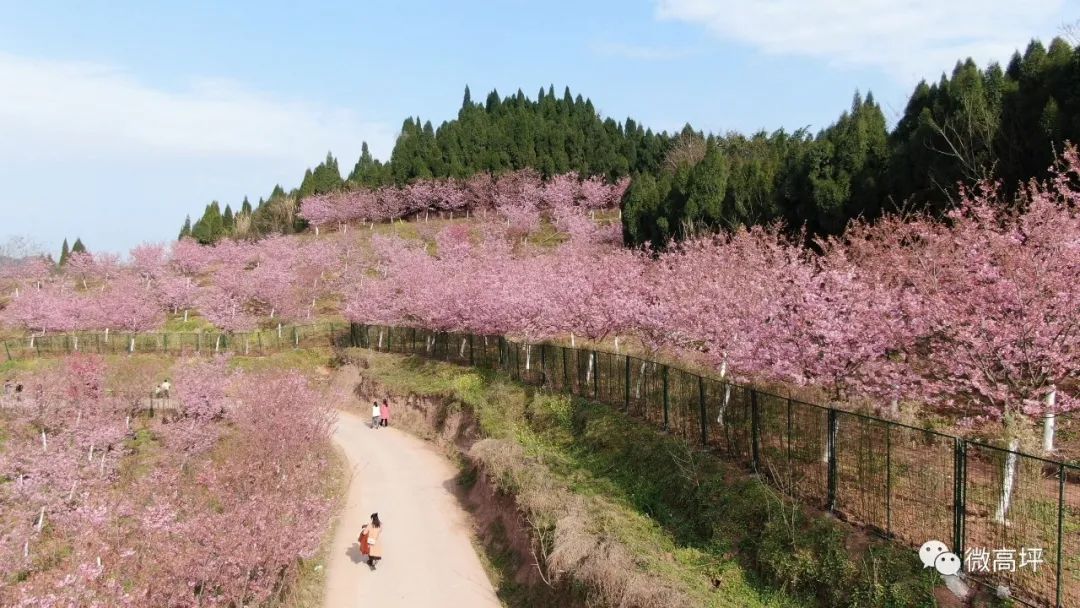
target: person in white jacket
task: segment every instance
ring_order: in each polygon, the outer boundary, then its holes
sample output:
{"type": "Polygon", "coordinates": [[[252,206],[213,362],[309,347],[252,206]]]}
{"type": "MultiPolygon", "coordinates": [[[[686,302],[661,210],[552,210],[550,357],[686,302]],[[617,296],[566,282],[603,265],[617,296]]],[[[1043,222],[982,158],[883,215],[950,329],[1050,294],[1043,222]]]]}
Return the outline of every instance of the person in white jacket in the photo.
{"type": "Polygon", "coordinates": [[[380,409],[377,401],[373,402],[372,409],[372,428],[377,430],[379,426],[380,422],[380,409]]]}

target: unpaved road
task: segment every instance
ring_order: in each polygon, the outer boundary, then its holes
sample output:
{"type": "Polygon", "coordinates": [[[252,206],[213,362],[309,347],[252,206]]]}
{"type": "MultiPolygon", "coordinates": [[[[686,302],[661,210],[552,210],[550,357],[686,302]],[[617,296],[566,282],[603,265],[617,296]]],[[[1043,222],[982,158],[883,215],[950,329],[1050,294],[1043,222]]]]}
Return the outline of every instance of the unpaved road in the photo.
{"type": "Polygon", "coordinates": [[[327,586],[324,604],[325,608],[466,607],[501,607],[471,543],[469,519],[453,493],[456,471],[448,461],[423,441],[391,427],[374,430],[369,427],[370,421],[346,412],[340,412],[334,440],[346,454],[352,474],[345,505],[336,530],[327,565],[327,586]],[[362,561],[357,540],[362,525],[368,523],[372,512],[378,512],[383,523],[383,558],[374,572],[362,561]]]}

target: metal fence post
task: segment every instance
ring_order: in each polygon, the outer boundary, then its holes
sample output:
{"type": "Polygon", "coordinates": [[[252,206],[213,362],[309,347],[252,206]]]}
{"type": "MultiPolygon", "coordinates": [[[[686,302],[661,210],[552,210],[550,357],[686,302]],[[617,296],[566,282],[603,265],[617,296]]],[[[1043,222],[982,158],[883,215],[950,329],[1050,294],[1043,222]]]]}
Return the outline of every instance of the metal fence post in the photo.
{"type": "Polygon", "coordinates": [[[599,362],[596,351],[590,351],[590,355],[592,359],[593,377],[593,399],[597,401],[599,388],[599,362]]]}
{"type": "Polygon", "coordinates": [[[631,380],[630,355],[625,355],[625,395],[624,399],[625,403],[624,407],[626,412],[629,413],[630,403],[630,388],[631,380]]]}
{"type": "Polygon", "coordinates": [[[789,473],[790,471],[790,463],[792,455],[793,422],[792,399],[789,397],[786,404],[787,414],[787,459],[789,463],[789,473]]]}
{"type": "Polygon", "coordinates": [[[707,414],[704,379],[702,376],[698,376],[699,409],[700,419],[700,438],[702,447],[707,445],[707,414]]]}
{"type": "Polygon", "coordinates": [[[546,345],[544,344],[539,345],[540,349],[541,367],[541,373],[540,386],[545,387],[547,383],[546,353],[546,345]]]}
{"type": "Polygon", "coordinates": [[[668,366],[664,365],[662,369],[663,409],[663,429],[666,433],[669,429],[670,415],[669,386],[669,377],[668,366]]]}
{"type": "Polygon", "coordinates": [[[750,389],[751,408],[752,452],[752,465],[755,472],[759,471],[760,465],[760,418],[757,391],[750,389]]]}
{"type": "Polygon", "coordinates": [[[827,447],[828,469],[827,507],[830,512],[835,510],[837,499],[838,473],[837,454],[836,440],[839,426],[838,411],[830,407],[828,413],[828,424],[827,447]]]}
{"type": "Polygon", "coordinates": [[[966,442],[960,438],[954,438],[954,514],[953,545],[956,554],[962,556],[964,547],[965,497],[966,475],[966,442]]]}
{"type": "Polygon", "coordinates": [[[1064,495],[1066,473],[1066,469],[1064,463],[1059,463],[1059,496],[1057,530],[1056,563],[1056,607],[1061,608],[1065,605],[1062,603],[1063,585],[1063,546],[1064,524],[1064,512],[1065,508],[1064,495]]]}
{"type": "Polygon", "coordinates": [[[562,355],[563,371],[564,381],[563,390],[568,392],[573,393],[572,388],[569,382],[568,367],[568,357],[567,355],[568,351],[567,347],[563,346],[562,349],[562,355]]]}
{"type": "Polygon", "coordinates": [[[892,538],[891,527],[891,436],[891,430],[892,424],[886,422],[886,515],[886,536],[892,538]]]}

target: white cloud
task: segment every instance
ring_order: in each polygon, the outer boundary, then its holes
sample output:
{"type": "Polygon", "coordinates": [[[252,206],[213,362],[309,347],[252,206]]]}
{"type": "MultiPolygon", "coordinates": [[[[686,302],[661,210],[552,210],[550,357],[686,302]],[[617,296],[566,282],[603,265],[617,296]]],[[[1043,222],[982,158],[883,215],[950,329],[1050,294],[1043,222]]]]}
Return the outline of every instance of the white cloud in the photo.
{"type": "Polygon", "coordinates": [[[0,53],[0,131],[6,134],[0,145],[0,155],[63,155],[67,153],[103,155],[141,153],[195,157],[240,157],[297,162],[300,167],[316,162],[329,148],[342,155],[343,162],[350,165],[359,151],[361,140],[367,140],[376,155],[388,155],[395,133],[384,124],[366,122],[348,110],[277,99],[226,80],[205,79],[192,82],[180,90],[168,90],[147,84],[116,67],[85,62],[40,60],[0,53]]]}
{"type": "Polygon", "coordinates": [[[957,60],[971,56],[982,65],[993,59],[1005,64],[1015,49],[1022,50],[1032,37],[1047,38],[1057,33],[1062,23],[1070,20],[1064,14],[1064,0],[857,0],[657,0],[657,18],[702,25],[721,38],[740,42],[772,54],[788,54],[821,58],[838,65],[883,69],[895,78],[907,82],[923,78],[934,79],[943,71],[950,71],[957,60]]]}
{"type": "Polygon", "coordinates": [[[696,54],[694,50],[686,48],[672,48],[656,46],[636,45],[613,42],[605,42],[592,45],[592,50],[597,54],[638,60],[661,61],[680,59],[696,54]]]}

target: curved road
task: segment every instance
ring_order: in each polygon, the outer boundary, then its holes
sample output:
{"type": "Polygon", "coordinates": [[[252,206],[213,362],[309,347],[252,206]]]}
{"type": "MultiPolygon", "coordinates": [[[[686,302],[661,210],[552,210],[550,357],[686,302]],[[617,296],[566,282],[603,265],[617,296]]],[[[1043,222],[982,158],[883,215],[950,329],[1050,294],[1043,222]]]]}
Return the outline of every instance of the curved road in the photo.
{"type": "Polygon", "coordinates": [[[327,565],[327,586],[324,604],[326,608],[376,607],[381,608],[405,607],[418,608],[454,606],[484,608],[501,606],[472,545],[469,518],[453,493],[457,470],[425,442],[393,428],[371,429],[369,420],[341,411],[333,439],[346,454],[352,473],[346,502],[337,526],[327,565]],[[362,525],[368,522],[371,512],[378,512],[383,522],[383,558],[374,572],[362,560],[356,540],[362,525]]]}

